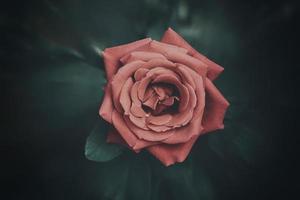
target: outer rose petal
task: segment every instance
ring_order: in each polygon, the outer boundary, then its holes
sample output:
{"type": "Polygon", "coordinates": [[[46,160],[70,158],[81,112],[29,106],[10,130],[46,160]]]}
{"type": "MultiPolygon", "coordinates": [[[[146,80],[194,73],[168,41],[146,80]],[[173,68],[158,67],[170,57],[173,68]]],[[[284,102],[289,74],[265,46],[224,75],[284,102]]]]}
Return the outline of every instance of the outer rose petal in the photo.
{"type": "Polygon", "coordinates": [[[119,132],[122,137],[130,147],[133,147],[136,143],[138,139],[137,138],[128,128],[123,119],[120,113],[118,113],[115,109],[112,114],[112,122],[117,131],[119,132]]]}
{"type": "Polygon", "coordinates": [[[179,50],[177,46],[169,45],[172,46],[173,46],[173,48],[169,47],[170,48],[162,48],[160,47],[167,44],[164,43],[155,41],[154,39],[153,41],[148,44],[150,45],[145,45],[144,48],[146,48],[149,46],[148,50],[151,51],[157,52],[163,54],[166,58],[174,63],[180,63],[190,67],[191,68],[196,71],[199,75],[204,76],[206,76],[207,72],[207,68],[208,68],[207,64],[196,58],[186,53],[179,50]]]}
{"type": "Polygon", "coordinates": [[[152,52],[142,51],[134,51],[129,54],[127,54],[120,59],[120,61],[124,64],[126,64],[133,61],[137,60],[148,61],[152,59],[158,58],[163,59],[167,59],[161,54],[152,52]]]}
{"type": "Polygon", "coordinates": [[[118,130],[113,129],[108,132],[106,141],[109,143],[113,143],[125,145],[125,146],[129,147],[125,141],[120,135],[117,131],[118,130]]]}
{"type": "Polygon", "coordinates": [[[120,58],[136,49],[141,47],[151,42],[151,39],[150,38],[146,38],[146,39],[139,40],[134,42],[105,49],[102,54],[104,59],[105,69],[108,82],[112,77],[117,71],[117,70],[120,66],[120,58]]]}
{"type": "MultiPolygon", "coordinates": [[[[131,148],[130,147],[120,135],[114,128],[113,130],[111,130],[108,132],[107,139],[106,138],[107,143],[113,143],[123,145],[127,147],[127,148],[131,148]]],[[[138,153],[141,151],[139,150],[133,150],[137,153],[138,153]]]]}
{"type": "Polygon", "coordinates": [[[196,140],[197,140],[198,136],[194,136],[196,137],[192,137],[189,141],[185,143],[175,144],[162,144],[154,145],[150,147],[147,148],[147,150],[163,163],[166,167],[167,166],[174,164],[176,162],[182,162],[185,160],[191,149],[196,140]]]}
{"type": "Polygon", "coordinates": [[[206,104],[203,116],[202,124],[204,128],[203,133],[210,132],[216,130],[225,128],[223,122],[225,113],[229,105],[229,103],[223,96],[220,92],[208,78],[207,77],[205,86],[206,92],[206,104]]]}
{"type": "Polygon", "coordinates": [[[99,115],[108,122],[111,123],[112,123],[112,121],[111,116],[112,118],[113,105],[112,99],[111,84],[110,86],[109,82],[105,88],[105,94],[103,99],[103,103],[102,103],[99,111],[99,115]]]}
{"type": "Polygon", "coordinates": [[[162,42],[179,46],[184,48],[187,49],[189,54],[207,64],[209,68],[208,71],[207,75],[209,79],[213,80],[225,69],[219,65],[210,60],[196,50],[178,34],[173,30],[170,28],[168,28],[168,29],[164,34],[161,40],[161,42],[162,42]]]}

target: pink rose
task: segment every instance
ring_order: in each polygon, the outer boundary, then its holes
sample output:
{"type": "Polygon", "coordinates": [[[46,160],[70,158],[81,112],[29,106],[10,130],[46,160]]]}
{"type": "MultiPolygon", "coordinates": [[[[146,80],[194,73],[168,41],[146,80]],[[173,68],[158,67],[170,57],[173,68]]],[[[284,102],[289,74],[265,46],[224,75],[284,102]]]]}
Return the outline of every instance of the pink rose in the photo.
{"type": "Polygon", "coordinates": [[[185,160],[197,138],[201,135],[215,130],[224,128],[223,121],[225,112],[229,104],[212,82],[223,70],[223,68],[196,51],[180,36],[170,28],[165,33],[160,42],[148,38],[127,44],[105,49],[103,55],[108,82],[105,91],[105,95],[99,113],[113,128],[108,134],[107,141],[113,143],[120,143],[125,144],[131,149],[138,153],[141,149],[146,149],[166,166],[185,160]]]}

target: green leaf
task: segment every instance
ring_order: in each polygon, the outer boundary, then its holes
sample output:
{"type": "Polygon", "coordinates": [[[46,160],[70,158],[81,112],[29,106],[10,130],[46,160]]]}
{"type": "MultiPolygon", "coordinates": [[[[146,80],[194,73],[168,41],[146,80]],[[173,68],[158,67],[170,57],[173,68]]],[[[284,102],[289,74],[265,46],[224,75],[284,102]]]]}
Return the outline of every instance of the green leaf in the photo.
{"type": "Polygon", "coordinates": [[[123,147],[119,145],[107,143],[106,140],[106,135],[107,131],[105,125],[103,121],[99,121],[103,123],[97,123],[95,127],[92,131],[87,140],[85,147],[85,155],[87,159],[94,161],[100,162],[104,162],[109,161],[120,155],[123,151],[123,147]]]}

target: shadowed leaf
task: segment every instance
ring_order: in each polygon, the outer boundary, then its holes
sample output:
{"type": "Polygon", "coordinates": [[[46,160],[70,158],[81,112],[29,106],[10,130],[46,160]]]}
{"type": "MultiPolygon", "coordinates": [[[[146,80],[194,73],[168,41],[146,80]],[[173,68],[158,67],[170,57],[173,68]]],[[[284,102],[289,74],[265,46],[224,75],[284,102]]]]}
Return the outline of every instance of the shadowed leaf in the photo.
{"type": "Polygon", "coordinates": [[[85,148],[85,155],[89,160],[101,162],[105,162],[113,159],[118,156],[122,153],[123,149],[120,145],[110,144],[106,142],[106,133],[107,131],[105,130],[104,123],[98,123],[92,131],[87,140],[85,148]]]}

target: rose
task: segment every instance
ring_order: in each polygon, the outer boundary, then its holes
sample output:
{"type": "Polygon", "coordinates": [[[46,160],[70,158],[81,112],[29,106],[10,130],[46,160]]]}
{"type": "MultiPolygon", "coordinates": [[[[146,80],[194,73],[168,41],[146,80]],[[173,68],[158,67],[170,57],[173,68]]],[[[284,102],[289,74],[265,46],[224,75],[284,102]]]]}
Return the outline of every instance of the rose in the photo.
{"type": "Polygon", "coordinates": [[[223,121],[224,115],[229,104],[212,82],[224,69],[196,51],[180,36],[170,28],[165,33],[160,42],[148,38],[127,44],[105,49],[103,53],[107,79],[108,81],[105,90],[105,95],[99,113],[104,119],[112,125],[112,129],[108,134],[107,141],[113,143],[120,143],[125,144],[131,149],[137,152],[145,148],[166,166],[185,160],[197,138],[205,133],[224,128],[223,121]]]}

